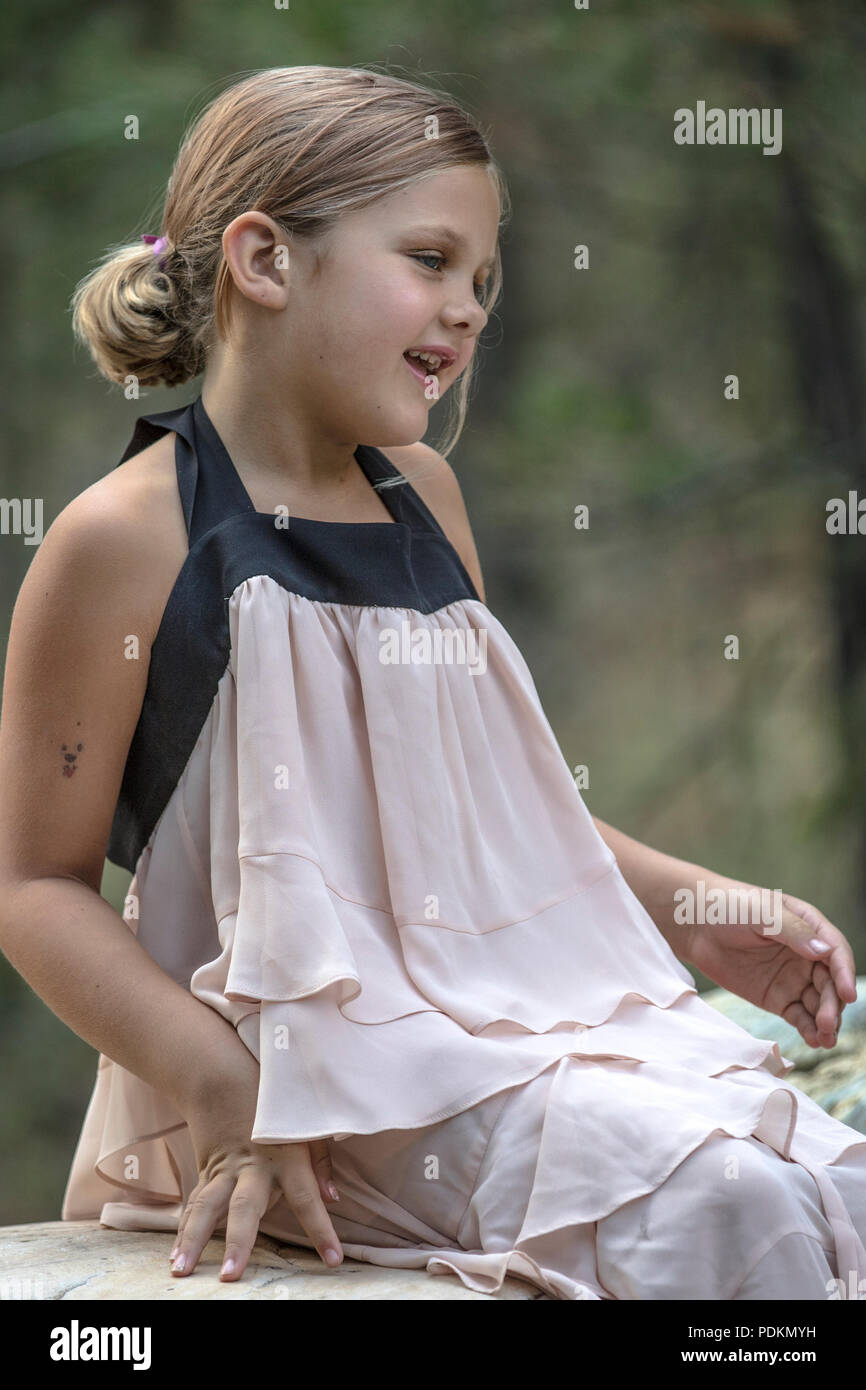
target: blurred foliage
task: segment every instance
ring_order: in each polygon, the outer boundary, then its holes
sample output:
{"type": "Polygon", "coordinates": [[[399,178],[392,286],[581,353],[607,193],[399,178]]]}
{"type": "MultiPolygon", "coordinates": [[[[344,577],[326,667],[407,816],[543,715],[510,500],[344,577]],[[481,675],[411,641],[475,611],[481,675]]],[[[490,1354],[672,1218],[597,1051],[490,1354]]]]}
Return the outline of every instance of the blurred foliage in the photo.
{"type": "MultiPolygon", "coordinates": [[[[1,345],[6,393],[2,494],[44,497],[46,522],[120,458],[137,415],[193,399],[197,385],[127,403],[72,342],[67,304],[76,282],[107,246],[158,227],[163,191],[183,129],[206,101],[244,71],[271,65],[388,63],[401,75],[439,81],[481,116],[511,186],[514,213],[503,239],[505,295],[485,334],[484,367],[464,435],[454,455],[484,569],[488,602],[523,649],[568,763],[590,766],[589,809],[627,833],[688,860],[814,901],[854,942],[861,973],[866,966],[862,903],[866,834],[861,772],[862,672],[841,634],[840,548],[848,545],[844,584],[857,587],[864,567],[856,541],[826,536],[826,498],[844,494],[864,453],[856,396],[862,393],[863,56],[866,16],[861,4],[733,0],[725,5],[623,2],[576,11],[571,4],[441,0],[439,4],[292,0],[289,10],[226,0],[12,4],[0,19],[9,65],[2,95],[3,251],[9,332],[1,345]],[[768,158],[755,146],[685,147],[673,143],[673,111],[703,99],[708,106],[784,108],[783,153],[768,158]],[[723,639],[740,635],[740,661],[723,660],[723,639]],[[124,140],[123,119],[138,114],[142,138],[124,140]],[[574,529],[574,507],[590,506],[590,529],[574,529]],[[576,245],[589,246],[589,270],[572,268],[576,245]],[[724,399],[723,380],[739,375],[740,400],[724,399]]],[[[3,1180],[4,1222],[55,1218],[95,1070],[96,1054],[53,1016],[6,963],[0,963],[4,1048],[3,1151],[14,1167],[3,1180]]],[[[5,632],[32,550],[9,536],[0,547],[5,632]]],[[[119,910],[128,877],[109,865],[103,891],[119,910]]],[[[434,411],[429,443],[445,429],[434,411]]]]}

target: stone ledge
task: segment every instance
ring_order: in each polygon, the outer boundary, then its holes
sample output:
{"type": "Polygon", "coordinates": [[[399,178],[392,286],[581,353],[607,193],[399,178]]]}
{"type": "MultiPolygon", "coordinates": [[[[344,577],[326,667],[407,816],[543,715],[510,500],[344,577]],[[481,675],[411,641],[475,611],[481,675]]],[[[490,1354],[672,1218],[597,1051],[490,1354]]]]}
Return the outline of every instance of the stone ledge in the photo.
{"type": "Polygon", "coordinates": [[[434,1300],[545,1299],[533,1284],[508,1276],[496,1296],[469,1290],[455,1274],[389,1268],[346,1259],[337,1270],[327,1269],[315,1252],[260,1235],[241,1281],[223,1283],[218,1279],[225,1243],[218,1237],[209,1242],[194,1273],[185,1279],[170,1275],[167,1260],[174,1241],[174,1233],[118,1231],[90,1221],[68,1222],[58,1221],[7,1227],[0,1230],[0,1300],[19,1299],[74,1301],[145,1300],[149,1301],[222,1300],[434,1300]]]}

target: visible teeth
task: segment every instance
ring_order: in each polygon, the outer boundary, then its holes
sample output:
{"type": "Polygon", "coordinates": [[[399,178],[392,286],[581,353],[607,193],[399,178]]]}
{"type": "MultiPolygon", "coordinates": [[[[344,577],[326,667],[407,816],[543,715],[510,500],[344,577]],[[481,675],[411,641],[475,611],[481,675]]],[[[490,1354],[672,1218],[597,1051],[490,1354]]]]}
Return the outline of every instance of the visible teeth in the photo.
{"type": "Polygon", "coordinates": [[[432,353],[409,350],[408,355],[419,360],[423,361],[429,365],[434,372],[440,368],[443,360],[439,355],[432,353]]]}

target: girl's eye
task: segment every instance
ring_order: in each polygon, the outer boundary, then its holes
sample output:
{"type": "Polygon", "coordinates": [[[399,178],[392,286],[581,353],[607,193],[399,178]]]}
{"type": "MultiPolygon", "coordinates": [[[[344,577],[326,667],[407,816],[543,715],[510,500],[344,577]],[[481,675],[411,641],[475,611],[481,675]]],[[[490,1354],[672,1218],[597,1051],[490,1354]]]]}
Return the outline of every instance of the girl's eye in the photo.
{"type": "MultiPolygon", "coordinates": [[[[438,253],[417,253],[413,254],[413,258],[421,262],[432,260],[441,262],[444,265],[446,258],[442,255],[438,253]]],[[[432,269],[436,271],[437,267],[430,267],[432,269]]]]}
{"type": "MultiPolygon", "coordinates": [[[[422,262],[433,260],[442,263],[437,267],[427,267],[437,273],[446,262],[446,257],[439,253],[434,253],[410,253],[413,259],[422,262]]],[[[474,286],[475,295],[479,302],[482,303],[488,289],[486,284],[480,284],[476,282],[474,286]]]]}

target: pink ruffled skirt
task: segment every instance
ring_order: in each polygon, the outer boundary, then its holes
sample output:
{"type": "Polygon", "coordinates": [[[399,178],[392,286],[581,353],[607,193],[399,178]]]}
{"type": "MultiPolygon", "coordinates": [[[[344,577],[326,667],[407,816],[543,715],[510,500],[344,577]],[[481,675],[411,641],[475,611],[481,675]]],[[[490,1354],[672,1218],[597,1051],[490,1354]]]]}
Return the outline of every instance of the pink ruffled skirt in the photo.
{"type": "MultiPolygon", "coordinates": [[[[607,1212],[592,1198],[605,1165],[616,1164],[621,1193],[624,1150],[641,1144],[640,1118],[626,1111],[617,1123],[610,1059],[598,1072],[598,1098],[610,1121],[605,1153],[581,1142],[581,1113],[569,1102],[579,1090],[586,1104],[588,1062],[567,1056],[542,1073],[436,1125],[330,1141],[333,1175],[342,1199],[328,1210],[347,1257],[392,1267],[425,1268],[430,1275],[456,1275],[471,1289],[495,1295],[506,1276],[521,1278],[552,1299],[825,1300],[866,1293],[866,1141],[851,1131],[852,1145],[832,1164],[798,1162],[783,1155],[787,1126],[778,1088],[791,1092],[801,1134],[822,1131],[828,1116],[802,1093],[777,1080],[770,1100],[765,1086],[754,1089],[761,1113],[756,1135],[725,1131],[724,1110],[730,1086],[751,1085],[747,1069],[698,1083],[697,1110],[718,1099],[720,1127],[676,1162],[648,1191],[646,1162],[635,1163],[635,1195],[607,1212]]],[[[262,1231],[293,1243],[312,1245],[283,1200],[262,1219],[262,1231]]],[[[636,1064],[644,1069],[648,1104],[657,1123],[672,1078],[651,1064],[636,1064]]],[[[672,1131],[682,1132],[682,1115],[671,1113],[672,1131]]],[[[633,1080],[635,1064],[623,1062],[623,1078],[633,1080]]],[[[658,1170],[671,1160],[660,1154],[658,1170]]]]}

